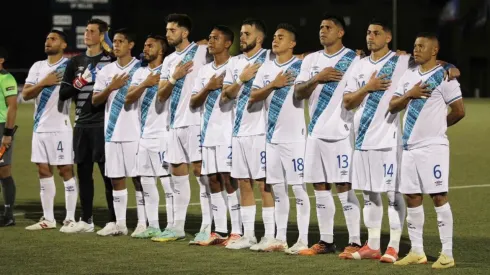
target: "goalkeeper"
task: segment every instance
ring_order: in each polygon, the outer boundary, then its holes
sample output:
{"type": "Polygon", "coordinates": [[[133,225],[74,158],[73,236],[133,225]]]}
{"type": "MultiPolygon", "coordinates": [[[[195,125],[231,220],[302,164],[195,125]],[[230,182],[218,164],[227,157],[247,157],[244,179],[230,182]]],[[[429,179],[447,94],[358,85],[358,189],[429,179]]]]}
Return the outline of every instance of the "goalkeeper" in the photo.
{"type": "Polygon", "coordinates": [[[105,228],[96,233],[102,235],[115,225],[115,216],[113,204],[112,187],[110,179],[104,176],[105,164],[104,141],[104,104],[97,107],[91,104],[94,84],[97,73],[104,66],[112,62],[110,53],[112,45],[108,36],[108,24],[100,19],[92,19],[88,21],[84,36],[84,42],[87,48],[86,52],[71,58],[68,64],[61,84],[60,95],[61,100],[73,100],[76,104],[74,133],[73,138],[74,161],[77,165],[77,172],[79,183],[80,202],[82,209],[82,215],[80,221],[67,229],[64,233],[94,232],[94,226],[92,218],[94,191],[93,171],[95,162],[97,163],[104,181],[107,204],[109,209],[110,219],[105,228]]]}

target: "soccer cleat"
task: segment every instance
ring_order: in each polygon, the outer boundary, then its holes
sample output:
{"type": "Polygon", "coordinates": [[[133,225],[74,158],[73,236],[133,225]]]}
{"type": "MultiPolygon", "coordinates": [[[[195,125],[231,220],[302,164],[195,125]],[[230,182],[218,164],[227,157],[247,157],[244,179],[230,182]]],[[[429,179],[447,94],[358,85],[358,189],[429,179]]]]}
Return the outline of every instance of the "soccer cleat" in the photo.
{"type": "Polygon", "coordinates": [[[308,249],[308,246],[301,241],[303,240],[298,239],[297,243],[295,243],[292,247],[285,250],[285,253],[291,255],[297,255],[301,250],[305,250],[308,249]]]}
{"type": "Polygon", "coordinates": [[[185,233],[180,233],[178,232],[173,229],[167,229],[164,231],[159,235],[152,238],[151,239],[152,241],[157,242],[165,242],[181,240],[185,239],[185,233]]]}
{"type": "Polygon", "coordinates": [[[4,216],[2,223],[2,225],[0,226],[5,227],[14,226],[16,225],[15,220],[13,216],[4,216]]]}
{"type": "Polygon", "coordinates": [[[284,252],[288,249],[288,245],[286,241],[282,241],[277,239],[274,239],[262,250],[259,251],[270,252],[284,252]]]}
{"type": "Polygon", "coordinates": [[[353,243],[349,243],[347,247],[344,248],[344,251],[338,256],[342,259],[347,259],[345,258],[353,253],[358,251],[361,247],[359,244],[353,243]]]}
{"type": "Polygon", "coordinates": [[[268,238],[264,236],[264,237],[261,238],[260,242],[255,244],[250,247],[250,250],[255,251],[262,251],[271,244],[274,240],[274,238],[268,238]]]}
{"type": "Polygon", "coordinates": [[[202,231],[196,234],[195,233],[195,238],[189,242],[189,245],[200,245],[198,244],[202,241],[206,241],[210,236],[210,232],[204,231],[202,231]]]}
{"type": "Polygon", "coordinates": [[[63,226],[61,227],[60,232],[63,232],[64,233],[67,228],[73,223],[77,223],[75,221],[71,220],[66,220],[66,218],[63,222],[63,226]]]}
{"type": "Polygon", "coordinates": [[[383,256],[381,257],[380,262],[387,263],[393,263],[397,261],[398,259],[398,254],[394,248],[392,247],[388,247],[388,248],[383,256]]]}
{"type": "Polygon", "coordinates": [[[51,221],[46,220],[44,217],[41,217],[40,221],[32,225],[26,227],[25,229],[28,230],[37,230],[52,229],[56,228],[56,222],[55,220],[51,221]]]}
{"type": "Polygon", "coordinates": [[[353,259],[357,260],[366,259],[380,259],[381,257],[380,249],[375,250],[371,249],[367,243],[357,251],[353,253],[345,255],[345,259],[353,259]]]}
{"type": "Polygon", "coordinates": [[[110,223],[106,223],[105,227],[98,231],[97,230],[97,235],[102,236],[110,236],[112,232],[114,232],[116,229],[116,223],[114,222],[108,222],[110,223]]]}
{"type": "Polygon", "coordinates": [[[304,255],[309,256],[323,254],[335,253],[336,251],[336,247],[334,243],[327,243],[323,241],[320,240],[317,244],[313,245],[311,248],[299,251],[298,255],[304,255]]]}
{"type": "Polygon", "coordinates": [[[455,262],[454,258],[451,258],[446,255],[447,254],[441,253],[437,261],[433,263],[432,268],[435,269],[444,269],[448,268],[453,267],[455,266],[455,262]]]}
{"type": "Polygon", "coordinates": [[[128,234],[128,230],[126,226],[122,227],[124,226],[118,226],[116,223],[116,230],[112,232],[111,236],[117,236],[126,235],[128,234]]]}
{"type": "Polygon", "coordinates": [[[209,238],[207,240],[199,242],[198,245],[203,246],[221,245],[229,238],[227,237],[223,237],[219,234],[215,232],[214,232],[212,233],[211,233],[209,238]]]}
{"type": "Polygon", "coordinates": [[[236,241],[241,238],[241,235],[237,234],[233,234],[235,233],[231,234],[230,234],[226,241],[223,243],[222,244],[223,246],[227,246],[227,245],[232,243],[236,241]]]}
{"type": "Polygon", "coordinates": [[[140,224],[138,223],[136,228],[132,234],[131,233],[131,237],[133,237],[134,239],[135,236],[140,234],[146,231],[146,224],[140,224]]]}
{"type": "Polygon", "coordinates": [[[66,233],[87,233],[94,232],[94,225],[93,223],[89,224],[81,220],[78,222],[73,222],[68,225],[64,230],[63,232],[66,233]]]}
{"type": "Polygon", "coordinates": [[[402,259],[400,260],[395,262],[394,265],[402,266],[414,264],[426,264],[427,262],[427,258],[425,254],[420,255],[413,252],[409,252],[409,254],[402,259]]]}
{"type": "Polygon", "coordinates": [[[246,237],[244,236],[232,242],[229,242],[226,246],[227,249],[234,249],[234,250],[250,248],[258,243],[255,237],[246,237]]]}
{"type": "Polygon", "coordinates": [[[132,237],[140,239],[149,239],[153,237],[157,236],[161,233],[160,229],[159,229],[152,227],[148,227],[145,231],[137,234],[136,233],[135,235],[136,231],[132,234],[132,237]],[[134,237],[133,235],[134,233],[134,237]]]}

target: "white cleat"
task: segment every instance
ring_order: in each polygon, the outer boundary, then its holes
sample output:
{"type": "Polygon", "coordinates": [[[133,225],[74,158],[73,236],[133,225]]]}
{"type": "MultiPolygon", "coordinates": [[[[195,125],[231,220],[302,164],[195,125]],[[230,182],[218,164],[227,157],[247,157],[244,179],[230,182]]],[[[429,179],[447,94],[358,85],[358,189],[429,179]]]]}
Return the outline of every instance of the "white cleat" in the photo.
{"type": "Polygon", "coordinates": [[[110,222],[106,224],[105,227],[100,230],[97,231],[97,235],[102,236],[109,236],[113,234],[110,234],[116,230],[116,223],[114,222],[110,222]]]}
{"type": "Polygon", "coordinates": [[[75,221],[71,220],[65,220],[63,221],[63,225],[60,229],[60,232],[65,233],[68,227],[72,226],[71,225],[76,223],[75,221]]]}
{"type": "Polygon", "coordinates": [[[68,225],[63,232],[66,233],[70,234],[77,233],[87,233],[94,232],[94,225],[93,223],[89,224],[81,220],[78,222],[73,222],[68,225]]]}
{"type": "Polygon", "coordinates": [[[274,240],[274,238],[268,238],[264,236],[260,241],[259,243],[255,244],[250,247],[250,250],[255,251],[264,251],[264,249],[268,247],[274,240]]]}
{"type": "Polygon", "coordinates": [[[298,254],[301,250],[305,250],[309,248],[307,245],[302,242],[302,240],[298,239],[297,243],[295,244],[290,248],[285,250],[286,255],[287,254],[294,255],[298,254]]]}
{"type": "Polygon", "coordinates": [[[145,224],[138,224],[136,228],[132,234],[131,233],[131,237],[135,237],[135,236],[144,232],[145,232],[147,228],[145,224]]]}
{"type": "Polygon", "coordinates": [[[56,228],[56,222],[55,220],[51,221],[46,220],[44,217],[41,217],[40,221],[32,225],[26,227],[25,229],[34,231],[35,230],[54,229],[56,228]]]}
{"type": "Polygon", "coordinates": [[[248,237],[242,236],[242,237],[234,241],[229,243],[226,247],[228,249],[243,249],[250,248],[257,243],[256,237],[248,237]]]}
{"type": "Polygon", "coordinates": [[[259,251],[270,252],[284,252],[288,249],[288,245],[286,241],[283,241],[278,239],[274,239],[270,242],[269,242],[268,246],[261,250],[259,251]]]}

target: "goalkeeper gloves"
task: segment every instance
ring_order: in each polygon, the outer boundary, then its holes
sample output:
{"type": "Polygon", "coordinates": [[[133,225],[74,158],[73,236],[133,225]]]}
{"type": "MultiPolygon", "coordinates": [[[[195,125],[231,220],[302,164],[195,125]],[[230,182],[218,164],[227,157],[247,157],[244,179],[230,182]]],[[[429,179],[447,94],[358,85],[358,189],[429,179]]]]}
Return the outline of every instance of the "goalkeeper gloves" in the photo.
{"type": "Polygon", "coordinates": [[[91,83],[95,82],[96,75],[96,71],[95,67],[92,67],[92,63],[91,65],[90,63],[83,73],[79,74],[73,81],[73,86],[79,90],[89,83],[91,83]]]}

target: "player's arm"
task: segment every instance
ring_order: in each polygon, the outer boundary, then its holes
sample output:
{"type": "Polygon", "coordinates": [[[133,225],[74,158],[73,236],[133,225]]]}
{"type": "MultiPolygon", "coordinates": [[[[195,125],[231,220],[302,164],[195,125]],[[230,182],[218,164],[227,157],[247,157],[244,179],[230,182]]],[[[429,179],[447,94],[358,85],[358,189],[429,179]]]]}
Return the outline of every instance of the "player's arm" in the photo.
{"type": "MultiPolygon", "coordinates": [[[[395,93],[389,104],[389,113],[395,114],[405,109],[409,102],[413,99],[424,99],[430,97],[430,91],[431,90],[427,89],[428,85],[420,81],[413,86],[410,90],[403,94],[399,92],[395,92],[395,93]]],[[[398,90],[403,89],[401,86],[398,90]]]]}
{"type": "MultiPolygon", "coordinates": [[[[224,86],[222,93],[223,96],[227,99],[231,100],[236,98],[239,92],[241,87],[244,83],[249,81],[256,76],[257,72],[261,65],[259,64],[254,64],[252,65],[248,64],[243,70],[241,74],[238,77],[232,84],[224,86]]],[[[230,74],[231,76],[231,71],[230,74]]]]}
{"type": "Polygon", "coordinates": [[[465,115],[465,111],[464,104],[462,98],[460,98],[449,104],[449,105],[451,109],[450,113],[447,116],[447,125],[448,127],[453,125],[460,121],[465,115]]]}
{"type": "Polygon", "coordinates": [[[180,63],[181,64],[177,65],[173,74],[168,80],[160,80],[158,91],[158,98],[161,102],[165,102],[170,96],[175,85],[177,81],[185,76],[191,72],[192,72],[193,61],[191,61],[184,64],[180,63]]]}
{"type": "MultiPolygon", "coordinates": [[[[127,94],[125,98],[125,104],[131,104],[139,100],[139,99],[145,90],[146,89],[159,84],[160,74],[152,74],[152,73],[147,76],[145,80],[138,85],[132,85],[128,90],[127,94]]],[[[133,79],[135,79],[134,76],[133,79]]]]}
{"type": "Polygon", "coordinates": [[[376,91],[386,91],[391,84],[391,80],[385,80],[386,75],[383,75],[376,77],[377,71],[375,71],[371,76],[367,84],[366,84],[355,92],[348,92],[344,94],[343,99],[344,106],[347,110],[351,110],[357,108],[363,101],[366,96],[370,93],[376,91]]]}
{"type": "Polygon", "coordinates": [[[68,62],[67,66],[64,73],[60,88],[59,95],[60,100],[64,101],[70,99],[76,95],[79,91],[79,90],[74,87],[72,83],[75,79],[75,68],[74,59],[70,59],[68,62]]]}
{"type": "Polygon", "coordinates": [[[59,85],[61,82],[63,76],[62,73],[51,72],[44,78],[36,84],[32,84],[26,83],[23,88],[22,93],[22,98],[25,100],[29,100],[37,97],[45,87],[49,87],[55,85],[59,85]]]}
{"type": "Polygon", "coordinates": [[[105,87],[102,91],[98,92],[98,91],[97,87],[94,87],[94,91],[92,99],[92,104],[96,106],[101,104],[105,102],[113,91],[117,90],[125,85],[125,84],[129,79],[129,74],[125,73],[122,73],[124,74],[114,76],[110,84],[105,87]]]}
{"type": "Polygon", "coordinates": [[[343,74],[337,70],[332,67],[327,67],[329,68],[325,68],[320,72],[307,81],[300,83],[296,84],[294,92],[296,100],[308,99],[319,84],[321,84],[332,81],[341,81],[343,74]]]}
{"type": "Polygon", "coordinates": [[[190,107],[193,108],[197,108],[202,106],[206,100],[206,99],[210,92],[218,89],[222,88],[223,84],[223,80],[225,75],[224,73],[218,76],[214,75],[213,75],[206,85],[198,92],[192,95],[190,101],[190,107]]]}
{"type": "Polygon", "coordinates": [[[4,145],[8,148],[12,141],[12,132],[15,124],[17,108],[17,92],[18,94],[17,85],[15,78],[11,75],[10,75],[2,81],[0,89],[3,93],[5,98],[5,102],[7,106],[7,115],[6,120],[5,127],[2,140],[2,145],[4,145]]]}
{"type": "Polygon", "coordinates": [[[265,100],[274,90],[287,86],[292,86],[294,82],[295,77],[291,73],[287,72],[280,71],[277,75],[275,79],[265,86],[261,88],[258,86],[253,86],[256,88],[252,90],[249,100],[249,104],[252,104],[261,101],[265,100]]]}
{"type": "Polygon", "coordinates": [[[445,61],[439,60],[437,60],[437,63],[443,67],[446,71],[446,75],[449,81],[450,80],[456,79],[460,77],[460,72],[458,68],[454,65],[445,61]]]}

